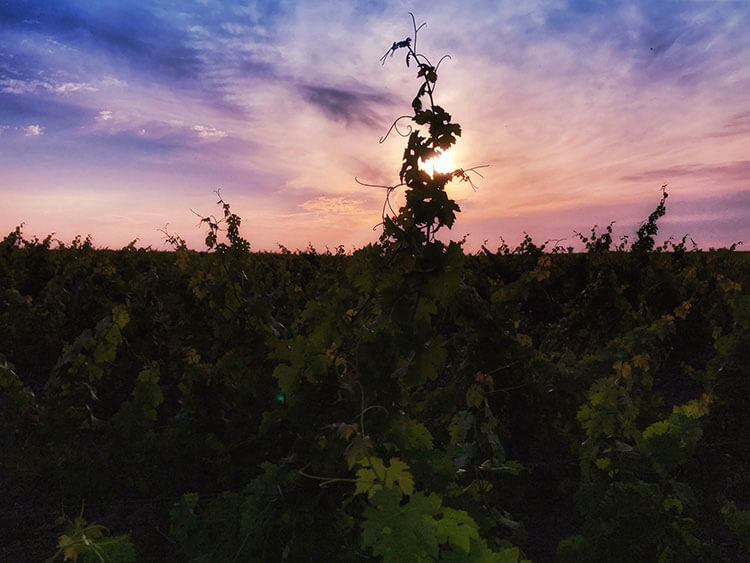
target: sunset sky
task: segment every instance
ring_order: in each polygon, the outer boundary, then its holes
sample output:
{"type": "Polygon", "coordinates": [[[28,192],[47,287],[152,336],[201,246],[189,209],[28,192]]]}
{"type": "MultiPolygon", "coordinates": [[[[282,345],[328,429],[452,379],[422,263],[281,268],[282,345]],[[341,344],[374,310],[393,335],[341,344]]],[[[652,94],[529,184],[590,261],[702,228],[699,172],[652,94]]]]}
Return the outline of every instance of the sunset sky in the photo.
{"type": "Polygon", "coordinates": [[[615,221],[616,233],[631,234],[658,203],[662,184],[667,183],[670,195],[662,233],[679,237],[687,233],[703,248],[750,240],[750,1],[700,0],[624,2],[604,0],[474,2],[371,0],[365,2],[170,0],[142,1],[0,0],[0,237],[24,221],[26,235],[56,234],[62,241],[90,233],[96,245],[118,248],[138,237],[139,245],[165,248],[160,227],[181,234],[194,248],[201,248],[202,233],[195,213],[217,213],[216,188],[243,219],[243,233],[256,251],[344,245],[348,250],[378,239],[383,190],[360,186],[354,181],[396,185],[405,140],[395,135],[378,144],[395,117],[408,113],[419,83],[400,53],[382,65],[379,60],[392,43],[411,34],[410,10],[426,26],[419,34],[419,49],[434,61],[450,53],[440,68],[436,99],[465,130],[452,157],[460,168],[487,164],[476,192],[463,183],[448,188],[463,209],[450,236],[459,239],[468,234],[468,250],[521,240],[526,230],[535,240],[575,238],[574,232],[615,221]]]}

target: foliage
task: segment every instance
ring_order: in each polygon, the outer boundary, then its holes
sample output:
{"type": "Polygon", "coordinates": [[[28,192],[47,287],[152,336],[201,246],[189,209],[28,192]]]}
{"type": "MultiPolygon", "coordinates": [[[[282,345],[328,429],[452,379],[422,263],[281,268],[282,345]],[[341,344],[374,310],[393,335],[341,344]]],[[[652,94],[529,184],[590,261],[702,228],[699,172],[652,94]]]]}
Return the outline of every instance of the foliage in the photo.
{"type": "Polygon", "coordinates": [[[58,542],[58,551],[49,561],[57,560],[59,556],[63,556],[63,561],[79,562],[79,558],[82,563],[93,562],[127,563],[136,561],[136,555],[129,536],[123,535],[112,537],[108,529],[100,524],[87,523],[83,516],[83,508],[80,514],[73,520],[68,522],[66,533],[60,536],[58,542]]]}
{"type": "Polygon", "coordinates": [[[730,501],[723,505],[721,512],[728,527],[738,538],[746,551],[750,552],[750,511],[746,510],[741,510],[735,503],[730,501]]]}
{"type": "Polygon", "coordinates": [[[173,250],[94,248],[90,240],[26,239],[20,225],[0,243],[0,462],[1,560],[41,560],[49,556],[98,560],[107,548],[147,561],[337,560],[518,561],[527,559],[568,561],[733,561],[746,559],[750,464],[749,434],[750,260],[733,249],[699,252],[671,239],[657,243],[658,221],[666,212],[666,194],[632,241],[613,241],[611,226],[582,236],[583,254],[527,238],[519,245],[467,255],[460,243],[442,243],[434,234],[452,226],[459,208],[444,191],[449,180],[462,180],[464,171],[428,176],[418,162],[455,142],[461,131],[433,97],[439,68],[418,53],[416,24],[412,37],[395,43],[385,56],[404,52],[419,81],[400,177],[406,192],[404,207],[385,216],[381,240],[347,255],[342,251],[250,252],[239,218],[219,194],[220,218],[200,215],[207,230],[206,252],[190,251],[179,236],[164,233],[173,250]],[[132,542],[78,516],[60,538],[49,517],[53,508],[84,503],[114,529],[131,530],[132,542]]]}
{"type": "MultiPolygon", "coordinates": [[[[385,558],[408,547],[416,557],[449,560],[517,560],[527,556],[582,561],[632,554],[643,560],[736,559],[744,557],[742,511],[730,509],[749,493],[738,476],[750,474],[750,463],[735,432],[746,427],[747,287],[750,266],[743,254],[723,252],[647,252],[645,266],[633,272],[630,252],[593,247],[585,254],[547,254],[530,240],[517,248],[466,256],[458,245],[446,245],[432,273],[418,272],[413,254],[373,244],[350,255],[311,252],[268,254],[233,251],[199,253],[179,247],[174,253],[45,246],[19,237],[0,249],[0,272],[8,282],[2,300],[0,404],[6,511],[35,503],[105,503],[110,521],[133,531],[133,543],[156,560],[304,559],[309,552],[345,561],[369,555],[385,558]]],[[[21,531],[7,530],[10,547],[21,531]]]]}

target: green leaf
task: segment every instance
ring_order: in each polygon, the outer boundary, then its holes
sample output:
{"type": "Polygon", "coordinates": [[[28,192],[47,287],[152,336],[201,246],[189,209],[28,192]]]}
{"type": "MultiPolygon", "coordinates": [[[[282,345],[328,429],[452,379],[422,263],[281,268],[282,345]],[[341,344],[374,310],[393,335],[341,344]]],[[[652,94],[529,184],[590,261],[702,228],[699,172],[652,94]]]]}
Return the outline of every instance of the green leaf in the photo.
{"type": "Polygon", "coordinates": [[[573,535],[562,539],[559,543],[557,549],[557,560],[561,563],[569,563],[590,562],[596,560],[594,547],[589,539],[580,535],[573,535]]]}
{"type": "Polygon", "coordinates": [[[133,393],[133,402],[139,409],[145,419],[151,422],[155,421],[157,417],[157,408],[162,404],[164,397],[159,383],[159,375],[158,366],[153,366],[152,368],[146,369],[139,373],[133,393]]]}
{"type": "Polygon", "coordinates": [[[728,527],[739,539],[746,551],[750,552],[750,511],[742,510],[736,506],[735,502],[726,502],[722,508],[721,512],[728,527]]]}
{"type": "Polygon", "coordinates": [[[126,306],[124,305],[118,305],[113,308],[112,313],[112,321],[114,325],[121,329],[125,327],[130,321],[130,316],[126,306]]]}
{"type": "Polygon", "coordinates": [[[484,399],[484,388],[480,385],[476,384],[472,384],[469,388],[466,393],[466,403],[469,408],[477,408],[483,403],[484,399]]]}
{"type": "Polygon", "coordinates": [[[273,370],[273,377],[279,381],[279,386],[285,396],[289,396],[295,393],[299,387],[301,379],[301,374],[297,368],[286,364],[280,364],[273,370]]]}
{"type": "Polygon", "coordinates": [[[398,458],[390,458],[390,467],[387,469],[385,477],[385,484],[386,488],[392,488],[396,482],[404,495],[411,495],[414,490],[414,479],[409,471],[409,466],[398,458]]]}
{"type": "Polygon", "coordinates": [[[699,419],[678,412],[672,414],[665,420],[656,422],[647,427],[643,433],[643,438],[640,444],[640,449],[651,457],[651,461],[655,470],[663,476],[685,463],[703,434],[699,419]]]}
{"type": "Polygon", "coordinates": [[[401,450],[410,451],[410,450],[423,449],[431,450],[433,447],[433,437],[425,425],[406,416],[400,416],[393,422],[392,429],[395,441],[401,450]]]}
{"type": "Polygon", "coordinates": [[[185,544],[198,527],[198,519],[195,510],[199,500],[199,493],[187,493],[170,509],[170,535],[174,538],[181,544],[185,544]]]}
{"type": "Polygon", "coordinates": [[[240,529],[243,534],[250,534],[255,533],[266,524],[266,520],[268,516],[268,507],[279,498],[279,470],[278,466],[269,462],[264,462],[260,465],[264,472],[249,483],[245,489],[245,497],[240,508],[240,529]]]}
{"type": "Polygon", "coordinates": [[[390,458],[390,466],[386,467],[382,459],[375,457],[370,457],[359,462],[364,466],[357,471],[357,480],[354,494],[367,493],[370,498],[378,491],[384,489],[393,489],[396,484],[401,493],[408,496],[414,492],[414,479],[408,470],[409,466],[398,458],[390,458]]]}
{"type": "Polygon", "coordinates": [[[367,493],[369,497],[382,488],[382,484],[380,486],[378,477],[373,469],[367,468],[360,468],[357,472],[357,478],[354,495],[367,493]]]}
{"type": "Polygon", "coordinates": [[[381,489],[372,496],[371,503],[364,511],[362,545],[372,548],[374,554],[382,557],[384,563],[392,563],[408,561],[424,561],[429,558],[434,560],[438,558],[439,546],[437,531],[437,523],[433,517],[439,513],[442,498],[433,493],[427,496],[420,492],[413,494],[407,503],[402,503],[400,495],[393,489],[381,489]]]}
{"type": "MultiPolygon", "coordinates": [[[[444,367],[447,357],[447,351],[444,345],[445,341],[442,337],[437,336],[429,340],[409,364],[404,381],[409,386],[416,386],[424,384],[427,380],[435,380],[444,367]]],[[[427,299],[420,301],[425,308],[425,311],[434,310],[434,304],[427,303],[427,299]]]]}
{"type": "Polygon", "coordinates": [[[472,538],[479,539],[478,527],[476,523],[467,512],[446,507],[443,510],[443,517],[437,521],[438,537],[440,543],[449,542],[451,545],[456,546],[468,553],[470,550],[470,543],[472,538]]]}
{"type": "Polygon", "coordinates": [[[455,445],[466,440],[468,432],[473,426],[475,418],[473,413],[465,410],[456,413],[453,418],[449,426],[450,444],[455,445]]]}
{"type": "Polygon", "coordinates": [[[493,551],[489,548],[484,540],[472,537],[470,541],[470,549],[468,553],[460,549],[452,549],[445,553],[441,554],[440,561],[446,563],[519,563],[520,559],[520,553],[518,547],[503,548],[497,552],[493,551]]]}
{"type": "Polygon", "coordinates": [[[654,436],[658,436],[666,434],[669,430],[670,426],[668,421],[664,420],[653,423],[644,430],[643,435],[643,439],[648,439],[654,436]]]}

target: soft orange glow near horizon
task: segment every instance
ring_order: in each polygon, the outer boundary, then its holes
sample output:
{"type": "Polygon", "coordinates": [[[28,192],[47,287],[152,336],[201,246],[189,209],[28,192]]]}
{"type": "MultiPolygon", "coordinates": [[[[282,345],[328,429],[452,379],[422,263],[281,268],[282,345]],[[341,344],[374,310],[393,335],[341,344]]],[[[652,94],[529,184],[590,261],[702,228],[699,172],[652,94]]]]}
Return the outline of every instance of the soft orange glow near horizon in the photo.
{"type": "MultiPolygon", "coordinates": [[[[24,222],[27,236],[91,234],[95,243],[117,249],[138,238],[141,244],[162,248],[164,224],[201,249],[204,233],[191,209],[203,214],[215,212],[216,188],[244,220],[241,229],[255,249],[361,246],[377,240],[383,205],[384,190],[359,185],[354,178],[379,186],[398,185],[408,121],[386,136],[396,117],[410,114],[410,103],[421,84],[414,66],[407,68],[401,55],[378,61],[386,48],[412,31],[403,3],[393,0],[373,3],[299,2],[248,3],[243,0],[186,0],[174,6],[113,0],[102,4],[59,0],[51,8],[40,2],[0,3],[0,238],[24,222]]],[[[462,210],[448,236],[471,235],[465,247],[478,249],[483,240],[520,242],[526,232],[536,240],[567,238],[614,220],[619,233],[632,235],[657,203],[664,183],[670,194],[660,236],[692,236],[703,249],[750,239],[749,87],[750,13],[741,2],[596,2],[480,3],[468,10],[464,4],[441,0],[418,7],[416,18],[429,24],[420,31],[419,50],[434,60],[450,55],[440,66],[435,100],[463,129],[452,150],[421,165],[428,175],[488,165],[470,176],[475,185],[453,179],[445,188],[462,210]]]]}

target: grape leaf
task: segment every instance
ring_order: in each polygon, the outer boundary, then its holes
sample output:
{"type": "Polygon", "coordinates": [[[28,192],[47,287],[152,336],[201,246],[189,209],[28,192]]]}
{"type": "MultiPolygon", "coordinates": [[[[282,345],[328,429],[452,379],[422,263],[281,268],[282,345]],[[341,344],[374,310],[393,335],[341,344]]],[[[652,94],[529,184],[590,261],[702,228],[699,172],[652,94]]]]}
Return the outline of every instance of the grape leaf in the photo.
{"type": "Polygon", "coordinates": [[[471,408],[473,407],[475,408],[480,406],[484,400],[484,391],[483,387],[477,384],[472,384],[469,388],[466,394],[466,402],[467,406],[471,408]]]}
{"type": "Polygon", "coordinates": [[[459,443],[465,441],[468,432],[471,428],[474,422],[474,415],[468,411],[460,411],[454,415],[454,416],[449,427],[450,439],[450,443],[454,445],[459,443]]]}
{"type": "Polygon", "coordinates": [[[401,450],[407,450],[424,449],[431,450],[433,447],[433,437],[425,425],[406,416],[401,416],[394,421],[392,428],[395,440],[401,450]]]}
{"type": "Polygon", "coordinates": [[[392,488],[394,483],[398,482],[399,487],[405,495],[411,495],[414,490],[414,481],[412,475],[408,470],[409,466],[398,458],[390,458],[390,467],[387,469],[385,477],[385,484],[386,488],[392,488]]]}
{"type": "Polygon", "coordinates": [[[198,519],[196,513],[196,509],[199,499],[198,493],[186,493],[179,501],[174,504],[170,511],[170,535],[174,538],[181,544],[185,544],[198,527],[198,519]]]}
{"type": "Polygon", "coordinates": [[[420,492],[413,494],[407,503],[402,504],[400,494],[394,489],[380,489],[371,498],[372,505],[367,507],[364,512],[362,544],[371,547],[375,555],[383,556],[383,563],[410,561],[423,561],[428,558],[437,559],[439,548],[439,544],[434,517],[440,512],[441,498],[433,493],[427,496],[420,492]]]}
{"type": "Polygon", "coordinates": [[[470,551],[467,553],[461,550],[452,550],[441,555],[440,561],[444,563],[527,563],[520,559],[520,553],[517,547],[503,548],[497,552],[491,550],[483,540],[472,538],[470,542],[470,551]]]}
{"type": "Polygon", "coordinates": [[[386,467],[381,459],[374,456],[360,462],[364,466],[357,471],[357,478],[355,494],[367,493],[370,498],[378,491],[384,488],[392,490],[397,482],[400,493],[408,496],[414,492],[414,481],[407,464],[403,462],[398,458],[390,458],[390,466],[386,467]]]}
{"type": "Polygon", "coordinates": [[[443,518],[437,521],[438,537],[440,543],[449,542],[451,545],[456,546],[468,553],[470,550],[470,542],[472,538],[479,539],[478,527],[476,523],[467,512],[446,507],[443,510],[443,518]]]}
{"type": "Polygon", "coordinates": [[[273,377],[279,381],[279,386],[283,393],[288,396],[295,393],[298,390],[301,378],[299,370],[292,366],[285,364],[280,364],[273,370],[273,377]]]}

